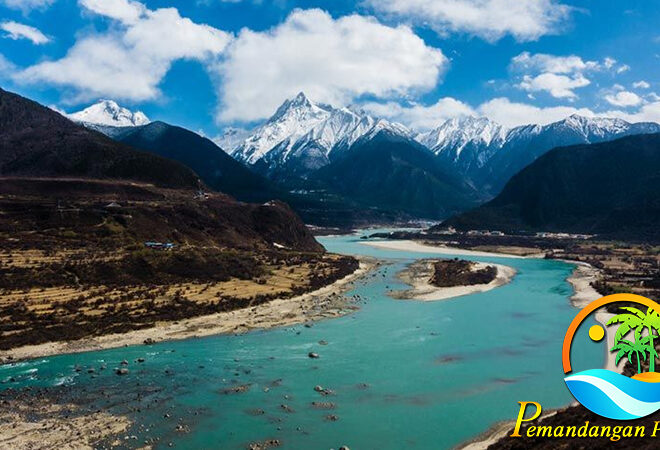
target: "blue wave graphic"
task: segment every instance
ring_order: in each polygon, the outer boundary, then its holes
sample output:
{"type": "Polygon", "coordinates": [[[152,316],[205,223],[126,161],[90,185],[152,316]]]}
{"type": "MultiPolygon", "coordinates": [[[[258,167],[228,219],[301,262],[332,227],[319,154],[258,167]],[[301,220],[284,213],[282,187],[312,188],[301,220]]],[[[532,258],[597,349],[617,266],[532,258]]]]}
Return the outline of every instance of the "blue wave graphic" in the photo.
{"type": "Polygon", "coordinates": [[[577,401],[593,412],[604,417],[620,420],[629,420],[641,418],[660,410],[660,383],[654,383],[633,379],[606,369],[591,369],[567,376],[565,381],[569,389],[577,401]]]}

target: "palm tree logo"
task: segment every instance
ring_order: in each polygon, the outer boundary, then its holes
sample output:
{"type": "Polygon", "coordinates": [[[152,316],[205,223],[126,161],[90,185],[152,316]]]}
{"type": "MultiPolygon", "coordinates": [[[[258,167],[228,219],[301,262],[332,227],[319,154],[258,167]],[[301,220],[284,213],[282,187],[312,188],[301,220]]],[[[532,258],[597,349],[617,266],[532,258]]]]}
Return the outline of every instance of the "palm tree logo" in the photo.
{"type": "MultiPolygon", "coordinates": [[[[660,358],[654,346],[660,337],[660,304],[650,299],[634,294],[619,293],[603,297],[593,301],[580,310],[569,326],[562,345],[562,367],[566,375],[564,379],[567,387],[578,402],[591,411],[603,417],[618,420],[632,420],[647,416],[660,410],[660,372],[655,372],[656,358],[660,358]],[[637,374],[630,376],[605,368],[587,369],[573,374],[570,355],[572,342],[580,326],[591,314],[608,305],[617,303],[621,304],[621,310],[606,323],[607,328],[614,325],[608,334],[613,343],[611,351],[617,364],[625,357],[633,365],[637,366],[637,374]],[[644,372],[644,361],[648,361],[649,372],[644,372]]],[[[605,328],[600,325],[593,325],[589,330],[589,338],[598,343],[605,335],[605,328]]]]}
{"type": "Polygon", "coordinates": [[[609,352],[617,352],[615,360],[615,365],[625,356],[632,365],[636,362],[638,374],[642,373],[641,362],[649,359],[649,372],[655,372],[655,361],[658,356],[655,347],[656,330],[660,333],[660,315],[649,306],[645,313],[639,309],[632,307],[622,307],[621,309],[627,312],[615,316],[607,322],[607,326],[615,324],[619,324],[615,336],[614,344],[609,352]],[[628,340],[624,338],[632,332],[635,341],[628,340]],[[646,329],[646,335],[642,334],[646,329]]]}

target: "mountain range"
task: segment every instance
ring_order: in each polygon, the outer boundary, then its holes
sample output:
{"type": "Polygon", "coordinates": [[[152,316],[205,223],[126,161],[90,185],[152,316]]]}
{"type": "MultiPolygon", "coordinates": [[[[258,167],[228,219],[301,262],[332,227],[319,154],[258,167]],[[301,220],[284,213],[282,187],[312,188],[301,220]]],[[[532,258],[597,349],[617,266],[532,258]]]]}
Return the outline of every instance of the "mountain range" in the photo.
{"type": "Polygon", "coordinates": [[[660,125],[653,123],[631,123],[615,118],[589,118],[577,115],[546,125],[529,125],[507,128],[484,117],[465,117],[449,119],[433,130],[417,133],[403,125],[375,118],[356,108],[338,108],[312,102],[301,92],[294,99],[288,100],[263,124],[257,127],[242,141],[238,141],[233,148],[226,148],[234,157],[273,179],[288,179],[301,176],[309,178],[314,171],[331,163],[333,159],[346,150],[361,137],[376,134],[381,128],[404,138],[416,140],[476,187],[492,196],[498,193],[511,176],[549,150],[559,146],[602,142],[629,135],[660,132],[660,125]]]}
{"type": "Polygon", "coordinates": [[[453,227],[460,230],[487,229],[508,232],[555,231],[598,234],[625,239],[660,241],[660,134],[656,133],[630,136],[607,142],[555,148],[540,157],[513,177],[498,196],[489,202],[473,210],[453,217],[441,224],[438,228],[453,227]]]}
{"type": "MultiPolygon", "coordinates": [[[[162,125],[119,126],[107,127],[117,116],[131,117],[130,113],[117,114],[117,108],[105,108],[105,101],[93,110],[106,114],[95,124],[83,123],[123,142],[183,162],[198,172],[206,183],[234,194],[248,191],[251,187],[234,189],[230,180],[223,184],[214,179],[214,167],[225,173],[227,166],[242,174],[247,166],[261,181],[247,175],[238,178],[254,179],[256,184],[293,205],[306,220],[311,219],[310,210],[318,211],[333,203],[340,210],[348,209],[379,210],[402,216],[442,219],[495,197],[512,176],[554,147],[603,142],[630,135],[660,132],[660,125],[653,123],[632,123],[612,118],[589,118],[577,115],[546,125],[529,125],[507,128],[484,117],[464,117],[447,120],[434,129],[419,133],[401,124],[372,116],[354,106],[340,108],[311,101],[303,92],[284,102],[268,120],[251,130],[230,129],[216,139],[241,167],[232,165],[229,159],[216,155],[221,150],[193,133],[183,140],[175,140],[179,149],[165,150],[167,138],[151,145],[147,136],[162,125]],[[138,133],[126,132],[131,129],[143,129],[138,133]]],[[[82,117],[79,112],[68,117],[82,117]]]]}
{"type": "Polygon", "coordinates": [[[277,181],[286,182],[298,177],[306,178],[309,174],[329,164],[334,157],[350,147],[359,139],[366,135],[375,136],[380,130],[387,130],[394,134],[411,138],[413,134],[403,125],[376,119],[359,111],[348,108],[336,108],[329,105],[311,102],[301,91],[295,98],[285,101],[267,121],[253,130],[245,139],[233,148],[226,149],[236,159],[255,168],[259,172],[277,181]]]}
{"type": "MultiPolygon", "coordinates": [[[[347,108],[337,109],[327,105],[316,105],[302,93],[281,105],[273,117],[240,143],[232,153],[233,159],[209,140],[189,131],[159,122],[133,127],[112,127],[84,122],[83,125],[96,129],[121,142],[183,163],[195,170],[206,184],[242,199],[261,200],[265,193],[290,203],[305,219],[317,224],[345,226],[356,220],[383,221],[421,217],[443,218],[476,205],[482,198],[440,161],[435,161],[431,152],[413,139],[412,133],[402,125],[371,117],[347,108]]],[[[112,118],[104,118],[103,123],[109,123],[112,118]]]]}

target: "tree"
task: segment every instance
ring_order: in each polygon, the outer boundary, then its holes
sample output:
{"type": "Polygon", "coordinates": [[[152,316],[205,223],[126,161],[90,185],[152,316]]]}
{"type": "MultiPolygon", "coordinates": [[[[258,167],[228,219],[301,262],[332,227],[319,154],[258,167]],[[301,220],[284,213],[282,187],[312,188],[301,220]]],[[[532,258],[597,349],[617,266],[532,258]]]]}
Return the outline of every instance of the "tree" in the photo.
{"type": "Polygon", "coordinates": [[[637,364],[637,372],[641,374],[641,359],[646,360],[647,343],[643,340],[639,341],[631,341],[624,339],[619,339],[615,344],[610,351],[618,351],[615,360],[615,364],[618,364],[621,358],[625,355],[632,364],[634,354],[636,356],[637,364]]]}
{"type": "Polygon", "coordinates": [[[649,351],[651,352],[650,367],[650,371],[653,372],[655,371],[655,358],[659,356],[655,350],[655,345],[654,341],[655,337],[654,330],[658,331],[660,334],[660,314],[654,310],[653,311],[650,307],[647,311],[645,318],[644,323],[648,330],[649,344],[649,351]]]}
{"type": "MultiPolygon", "coordinates": [[[[630,349],[634,347],[633,353],[637,352],[640,348],[645,347],[644,352],[644,360],[646,360],[646,351],[649,355],[649,364],[651,372],[655,371],[655,360],[658,356],[655,347],[654,340],[656,336],[654,330],[660,331],[660,315],[649,307],[645,313],[635,307],[621,307],[629,313],[618,314],[608,321],[607,325],[620,324],[616,331],[615,340],[615,344],[610,351],[620,351],[617,355],[617,363],[624,354],[629,354],[628,358],[632,364],[630,349]],[[630,331],[633,331],[635,339],[634,344],[623,339],[630,331]],[[642,332],[645,327],[648,331],[648,336],[642,337],[642,332]]],[[[638,374],[641,370],[639,355],[638,354],[638,374]]]]}

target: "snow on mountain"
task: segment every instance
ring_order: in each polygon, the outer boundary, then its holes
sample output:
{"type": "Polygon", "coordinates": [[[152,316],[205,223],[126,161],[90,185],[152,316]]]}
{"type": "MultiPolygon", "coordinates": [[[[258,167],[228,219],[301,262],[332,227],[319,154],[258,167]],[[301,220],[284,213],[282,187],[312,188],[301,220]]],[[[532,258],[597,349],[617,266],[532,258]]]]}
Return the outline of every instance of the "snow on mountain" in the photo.
{"type": "Polygon", "coordinates": [[[501,148],[506,140],[508,130],[503,126],[484,117],[461,117],[447,120],[437,128],[428,132],[417,135],[416,140],[431,150],[437,155],[448,162],[462,166],[473,166],[482,167],[497,149],[501,148]]]}
{"type": "Polygon", "coordinates": [[[338,108],[312,102],[302,92],[294,98],[285,101],[268,121],[253,130],[250,135],[238,144],[238,138],[223,147],[240,161],[250,164],[264,175],[284,180],[291,176],[304,178],[311,172],[329,164],[359,140],[372,138],[382,130],[417,141],[432,151],[438,158],[475,185],[496,191],[515,173],[552,148],[562,146],[600,142],[632,134],[660,132],[660,125],[652,123],[631,124],[623,120],[614,118],[591,118],[575,115],[549,125],[525,125],[509,129],[484,117],[465,117],[449,119],[429,132],[415,133],[403,125],[374,117],[355,107],[338,108]]]}
{"type": "Polygon", "coordinates": [[[592,118],[576,115],[572,115],[563,120],[546,125],[526,125],[508,129],[486,118],[465,117],[449,119],[437,128],[425,133],[418,134],[415,139],[430,149],[442,159],[455,165],[460,172],[464,173],[487,166],[490,160],[497,155],[496,159],[517,158],[525,164],[529,163],[546,151],[557,146],[593,143],[633,134],[660,131],[660,126],[652,123],[632,124],[618,118],[592,118]]]}
{"type": "Polygon", "coordinates": [[[291,172],[302,173],[319,168],[329,163],[332,152],[348,148],[361,137],[371,133],[374,134],[381,129],[388,129],[393,132],[413,136],[403,125],[376,119],[359,110],[348,107],[340,108],[312,102],[301,92],[296,97],[285,101],[271,118],[253,131],[251,135],[231,150],[231,154],[240,161],[260,167],[261,171],[270,172],[287,167],[291,172]]]}
{"type": "Polygon", "coordinates": [[[100,100],[100,101],[80,111],[67,115],[72,121],[88,124],[104,126],[123,127],[142,126],[151,122],[146,115],[140,111],[133,112],[126,108],[119,106],[115,101],[109,100],[100,100]]]}
{"type": "Polygon", "coordinates": [[[501,142],[505,139],[507,130],[502,126],[484,117],[479,118],[471,117],[462,117],[449,119],[437,128],[428,132],[420,134],[415,138],[422,144],[431,149],[437,154],[449,148],[456,149],[456,153],[460,155],[460,150],[465,147],[468,143],[477,143],[488,146],[496,142],[501,142]]]}
{"type": "Polygon", "coordinates": [[[313,104],[301,91],[295,98],[285,101],[268,121],[255,129],[251,136],[232,151],[232,155],[237,159],[250,164],[254,164],[276,147],[290,149],[295,143],[300,138],[315,126],[328,119],[332,111],[330,106],[313,104]]]}
{"type": "Polygon", "coordinates": [[[612,140],[629,135],[660,132],[660,125],[655,123],[630,123],[620,119],[612,118],[595,118],[572,115],[565,119],[546,125],[527,125],[514,128],[508,131],[504,143],[494,152],[492,147],[483,151],[489,151],[491,156],[483,166],[483,170],[477,173],[467,174],[475,183],[487,186],[495,195],[511,177],[538,158],[553,148],[581,144],[590,144],[612,140]]]}
{"type": "Polygon", "coordinates": [[[241,128],[237,128],[229,127],[224,130],[222,134],[217,136],[212,139],[214,143],[226,152],[230,153],[248,137],[250,136],[251,132],[248,130],[241,128]]]}

